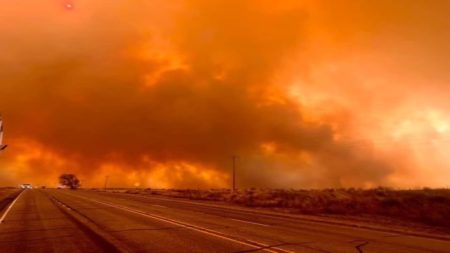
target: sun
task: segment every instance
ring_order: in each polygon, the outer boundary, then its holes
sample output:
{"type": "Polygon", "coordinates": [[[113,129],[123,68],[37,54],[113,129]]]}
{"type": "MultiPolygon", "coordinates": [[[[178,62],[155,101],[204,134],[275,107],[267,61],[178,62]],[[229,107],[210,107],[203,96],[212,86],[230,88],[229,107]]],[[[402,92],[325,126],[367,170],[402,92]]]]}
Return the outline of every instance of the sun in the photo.
{"type": "Polygon", "coordinates": [[[75,7],[74,6],[72,3],[66,3],[65,6],[66,9],[71,10],[75,7]]]}

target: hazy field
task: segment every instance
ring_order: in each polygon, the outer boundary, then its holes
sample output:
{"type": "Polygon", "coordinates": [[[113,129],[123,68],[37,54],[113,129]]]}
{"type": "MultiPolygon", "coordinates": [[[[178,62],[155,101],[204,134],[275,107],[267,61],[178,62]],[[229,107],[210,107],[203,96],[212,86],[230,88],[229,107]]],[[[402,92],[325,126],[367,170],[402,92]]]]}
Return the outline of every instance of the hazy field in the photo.
{"type": "Polygon", "coordinates": [[[335,215],[365,218],[372,218],[386,219],[392,222],[412,222],[450,229],[450,189],[393,190],[386,188],[378,188],[369,190],[355,189],[296,190],[251,189],[238,191],[233,193],[228,190],[166,190],[144,189],[116,189],[116,191],[125,192],[131,194],[149,194],[197,200],[220,201],[248,207],[275,209],[286,212],[317,215],[335,215]]]}
{"type": "Polygon", "coordinates": [[[18,191],[19,190],[18,188],[8,187],[3,187],[5,188],[0,188],[0,201],[1,201],[6,198],[8,197],[12,194],[18,191]]]}
{"type": "Polygon", "coordinates": [[[18,188],[6,187],[2,188],[0,188],[0,214],[4,208],[9,204],[16,195],[16,194],[19,190],[18,188]]]}

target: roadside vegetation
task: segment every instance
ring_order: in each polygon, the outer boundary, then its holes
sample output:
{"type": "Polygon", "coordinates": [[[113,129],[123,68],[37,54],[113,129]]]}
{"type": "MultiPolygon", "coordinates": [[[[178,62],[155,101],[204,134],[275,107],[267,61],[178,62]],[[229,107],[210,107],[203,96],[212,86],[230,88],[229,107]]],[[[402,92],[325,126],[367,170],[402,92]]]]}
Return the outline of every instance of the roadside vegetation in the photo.
{"type": "Polygon", "coordinates": [[[345,189],[301,190],[246,189],[233,192],[226,190],[166,190],[144,189],[129,189],[120,191],[132,194],[148,194],[196,200],[219,201],[248,207],[276,209],[288,212],[315,215],[338,215],[368,217],[384,217],[394,220],[415,222],[450,229],[450,189],[437,189],[395,190],[387,188],[364,189],[345,189]]]}
{"type": "Polygon", "coordinates": [[[13,201],[16,196],[20,193],[20,190],[16,187],[0,187],[0,214],[9,204],[9,203],[13,201]]]}

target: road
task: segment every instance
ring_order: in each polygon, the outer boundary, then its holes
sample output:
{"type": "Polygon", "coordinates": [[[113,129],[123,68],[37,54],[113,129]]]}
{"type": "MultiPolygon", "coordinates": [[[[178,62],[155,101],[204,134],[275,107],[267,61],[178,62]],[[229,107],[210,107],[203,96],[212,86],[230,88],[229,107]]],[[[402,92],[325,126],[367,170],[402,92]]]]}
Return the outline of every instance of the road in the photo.
{"type": "Polygon", "coordinates": [[[450,252],[450,241],[446,240],[346,226],[310,220],[274,213],[259,212],[241,208],[154,196],[145,196],[102,192],[47,189],[48,190],[27,190],[22,193],[6,215],[4,222],[0,226],[0,252],[190,252],[378,252],[402,252],[406,253],[427,252],[450,252]]]}

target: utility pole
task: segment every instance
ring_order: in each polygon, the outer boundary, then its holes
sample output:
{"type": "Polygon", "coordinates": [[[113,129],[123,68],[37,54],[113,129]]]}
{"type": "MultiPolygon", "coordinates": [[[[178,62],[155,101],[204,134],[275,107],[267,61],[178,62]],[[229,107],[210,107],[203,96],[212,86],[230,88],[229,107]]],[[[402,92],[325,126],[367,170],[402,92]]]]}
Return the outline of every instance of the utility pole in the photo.
{"type": "Polygon", "coordinates": [[[105,192],[107,188],[107,184],[109,177],[110,176],[105,176],[105,181],[104,188],[105,192]]]}
{"type": "Polygon", "coordinates": [[[0,151],[5,150],[7,146],[8,145],[4,145],[3,142],[3,122],[1,114],[0,117],[0,151]]]}
{"type": "Polygon", "coordinates": [[[233,155],[232,158],[233,167],[232,174],[232,192],[235,192],[236,190],[236,161],[238,157],[235,155],[233,155]]]}

